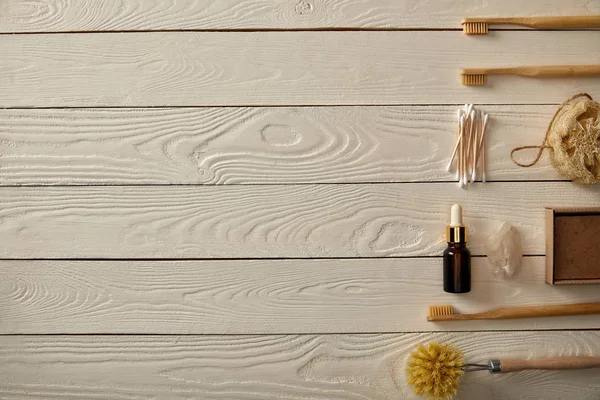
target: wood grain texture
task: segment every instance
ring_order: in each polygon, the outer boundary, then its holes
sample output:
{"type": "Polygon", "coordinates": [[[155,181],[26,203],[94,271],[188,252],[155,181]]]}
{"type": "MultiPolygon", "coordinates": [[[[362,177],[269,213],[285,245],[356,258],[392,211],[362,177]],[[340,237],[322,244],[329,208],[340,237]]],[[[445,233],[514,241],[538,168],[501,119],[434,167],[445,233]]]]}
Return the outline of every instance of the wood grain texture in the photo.
{"type": "Polygon", "coordinates": [[[600,32],[504,32],[482,38],[465,36],[460,32],[426,31],[330,32],[199,32],[13,35],[0,35],[0,88],[0,107],[169,106],[304,105],[453,104],[462,103],[511,104],[559,104],[572,94],[583,91],[596,95],[600,93],[600,80],[593,77],[544,79],[517,77],[492,77],[485,88],[462,86],[459,77],[459,68],[477,67],[560,64],[600,64],[600,32]]]}
{"type": "Polygon", "coordinates": [[[509,221],[520,231],[525,254],[545,254],[544,207],[596,207],[600,200],[600,186],[580,187],[570,182],[532,182],[526,183],[491,183],[474,185],[467,190],[461,190],[453,183],[424,183],[353,185],[240,186],[170,187],[90,187],[0,188],[0,239],[3,243],[0,254],[3,258],[216,258],[439,256],[445,247],[444,236],[451,203],[462,203],[470,233],[470,247],[475,254],[481,254],[483,240],[503,220],[509,221]]]}
{"type": "Polygon", "coordinates": [[[544,283],[544,257],[526,257],[519,273],[512,279],[494,276],[485,258],[473,258],[473,291],[460,297],[442,291],[442,262],[440,258],[416,259],[267,260],[203,261],[0,261],[2,276],[0,283],[0,334],[140,334],[222,334],[329,333],[344,332],[348,333],[489,330],[600,329],[599,315],[576,316],[519,320],[469,321],[430,323],[426,320],[429,305],[452,304],[460,313],[479,312],[502,306],[521,306],[600,302],[598,288],[591,285],[563,287],[559,290],[544,283]]]}
{"type": "Polygon", "coordinates": [[[0,32],[46,32],[79,31],[240,29],[307,29],[330,28],[460,28],[460,20],[467,16],[500,16],[581,15],[596,14],[600,12],[600,3],[596,0],[574,0],[566,2],[560,0],[532,1],[525,3],[515,0],[500,2],[436,0],[248,0],[163,0],[155,1],[133,0],[4,0],[0,5],[0,32]]]}
{"type": "MultiPolygon", "coordinates": [[[[375,182],[450,181],[455,177],[445,170],[456,136],[456,106],[451,106],[412,107],[203,108],[127,109],[0,109],[0,141],[3,145],[0,157],[0,185],[36,185],[238,184],[341,183],[375,182]]],[[[557,106],[482,106],[491,118],[488,134],[488,180],[536,180],[561,179],[545,157],[534,168],[519,168],[509,160],[510,151],[516,146],[541,143],[547,126],[557,106]]],[[[523,160],[533,154],[523,153],[523,160]]]]}
{"type": "MultiPolygon", "coordinates": [[[[417,399],[407,385],[404,370],[409,354],[418,344],[436,341],[455,344],[463,351],[468,360],[479,362],[498,357],[513,358],[529,358],[559,356],[595,355],[600,354],[600,332],[524,332],[362,335],[252,336],[8,336],[0,338],[0,395],[4,399],[133,399],[179,400],[195,399],[252,400],[277,399],[304,400],[374,400],[417,399]]],[[[488,399],[493,400],[558,399],[596,400],[600,392],[598,370],[577,371],[530,371],[508,374],[470,373],[462,379],[458,400],[488,399]]]]}

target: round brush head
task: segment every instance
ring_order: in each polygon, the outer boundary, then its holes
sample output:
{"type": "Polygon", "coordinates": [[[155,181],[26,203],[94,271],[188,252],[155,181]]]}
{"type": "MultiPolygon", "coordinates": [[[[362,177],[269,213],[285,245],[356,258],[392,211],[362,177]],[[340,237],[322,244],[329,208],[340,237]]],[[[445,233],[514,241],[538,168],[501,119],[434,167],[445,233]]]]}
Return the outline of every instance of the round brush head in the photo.
{"type": "Polygon", "coordinates": [[[462,368],[465,364],[462,352],[454,346],[447,344],[442,344],[433,342],[426,346],[420,345],[410,355],[406,371],[408,378],[408,382],[416,394],[430,399],[443,400],[454,398],[458,390],[460,381],[464,373],[462,368]]]}

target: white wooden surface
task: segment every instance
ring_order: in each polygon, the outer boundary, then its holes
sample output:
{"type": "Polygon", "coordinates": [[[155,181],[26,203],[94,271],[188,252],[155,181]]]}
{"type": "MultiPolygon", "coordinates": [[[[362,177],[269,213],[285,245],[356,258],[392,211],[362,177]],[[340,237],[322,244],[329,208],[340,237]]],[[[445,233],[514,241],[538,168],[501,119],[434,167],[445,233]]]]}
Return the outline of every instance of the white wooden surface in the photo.
{"type": "MultiPolygon", "coordinates": [[[[445,170],[456,135],[456,106],[405,106],[397,107],[202,108],[126,109],[0,109],[0,140],[3,144],[0,160],[0,185],[168,184],[259,184],[393,182],[416,181],[448,181],[454,179],[445,170]]],[[[557,106],[480,106],[490,114],[488,180],[545,180],[561,178],[550,165],[548,156],[533,168],[519,168],[509,160],[510,151],[516,146],[541,143],[550,119],[557,106]]],[[[523,160],[533,159],[535,152],[521,154],[523,160]]]]}
{"type": "MultiPolygon", "coordinates": [[[[600,354],[600,320],[596,315],[532,320],[430,324],[425,321],[428,305],[451,303],[463,313],[503,306],[600,301],[597,286],[550,287],[544,284],[544,206],[600,206],[600,188],[582,188],[561,180],[545,158],[533,169],[519,169],[508,161],[514,146],[540,143],[551,115],[564,99],[583,90],[600,97],[598,78],[542,80],[493,77],[485,88],[462,87],[457,69],[467,66],[600,63],[600,32],[501,30],[484,37],[464,37],[458,23],[464,16],[599,15],[600,1],[358,0],[0,0],[0,339],[0,399],[100,399],[355,400],[414,399],[403,377],[406,358],[415,345],[433,340],[455,342],[473,362],[495,357],[534,357],[600,354]],[[484,257],[473,258],[473,292],[457,296],[442,293],[440,257],[450,204],[463,203],[474,254],[483,254],[482,240],[504,219],[520,230],[527,256],[521,270],[511,281],[492,275],[484,257]],[[490,114],[489,175],[495,182],[459,190],[443,170],[454,139],[456,105],[468,102],[482,103],[490,114]]],[[[598,370],[562,372],[527,372],[508,375],[471,374],[464,380],[458,400],[551,399],[597,400],[600,396],[598,370]]]]}
{"type": "MultiPolygon", "coordinates": [[[[417,344],[437,341],[453,343],[462,349],[467,359],[477,362],[504,356],[529,358],[568,355],[591,355],[600,353],[600,332],[502,332],[471,334],[466,333],[365,335],[177,336],[5,336],[0,338],[0,395],[4,399],[158,399],[162,400],[219,399],[262,400],[266,399],[321,400],[375,400],[416,399],[405,382],[404,369],[409,354],[417,344]]],[[[559,399],[596,400],[600,392],[600,382],[597,369],[580,371],[553,371],[507,374],[471,373],[463,379],[458,400],[489,400],[559,399]]]]}
{"type": "Polygon", "coordinates": [[[545,254],[544,207],[591,207],[600,205],[600,187],[579,187],[570,182],[480,183],[466,190],[459,189],[455,183],[424,183],[349,185],[185,186],[0,188],[0,243],[0,258],[227,258],[440,256],[445,246],[445,227],[449,222],[449,206],[455,202],[462,203],[466,221],[471,233],[470,248],[474,254],[482,254],[484,238],[504,220],[509,221],[520,231],[525,254],[536,255],[545,254]]]}
{"type": "Polygon", "coordinates": [[[159,0],[155,1],[133,0],[3,0],[0,4],[0,32],[33,32],[143,30],[253,29],[308,29],[331,28],[455,28],[460,28],[460,20],[467,16],[591,15],[600,13],[600,5],[597,0],[552,0],[523,2],[518,0],[495,1],[463,0],[459,2],[451,0],[225,0],[159,0]]]}
{"type": "Polygon", "coordinates": [[[453,304],[458,312],[478,312],[502,306],[537,305],[600,301],[598,288],[592,285],[555,288],[544,283],[544,257],[526,257],[519,273],[511,280],[495,276],[485,258],[473,258],[472,293],[459,296],[443,293],[440,283],[442,275],[440,258],[412,259],[266,260],[146,261],[1,261],[0,304],[2,319],[0,334],[81,333],[133,334],[138,333],[193,334],[338,333],[367,333],[376,332],[570,329],[574,326],[580,329],[600,329],[600,319],[594,315],[587,316],[518,320],[429,323],[426,319],[429,305],[453,304]]]}
{"type": "Polygon", "coordinates": [[[459,68],[467,67],[561,64],[600,64],[600,31],[589,32],[529,31],[502,32],[484,37],[466,36],[457,31],[387,31],[383,32],[320,31],[316,32],[202,32],[0,35],[0,107],[166,106],[299,105],[457,104],[469,102],[495,104],[559,104],[568,96],[583,91],[600,93],[600,80],[594,77],[576,78],[537,79],[520,77],[491,77],[487,87],[465,87],[459,81],[459,68]]]}

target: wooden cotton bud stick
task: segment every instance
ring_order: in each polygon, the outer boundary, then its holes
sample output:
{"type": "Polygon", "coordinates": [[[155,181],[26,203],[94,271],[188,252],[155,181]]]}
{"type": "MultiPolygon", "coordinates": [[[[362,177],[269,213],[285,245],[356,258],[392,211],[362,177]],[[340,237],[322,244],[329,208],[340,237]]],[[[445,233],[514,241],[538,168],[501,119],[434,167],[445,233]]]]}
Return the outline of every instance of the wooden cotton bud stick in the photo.
{"type": "Polygon", "coordinates": [[[470,119],[470,115],[466,114],[464,119],[464,123],[461,129],[461,141],[459,149],[460,160],[459,163],[460,167],[459,168],[459,185],[461,188],[465,186],[464,177],[464,172],[466,168],[466,147],[467,133],[469,129],[470,119]]]}
{"type": "Polygon", "coordinates": [[[463,167],[464,153],[463,149],[465,140],[464,140],[466,121],[466,117],[463,113],[460,120],[460,135],[458,141],[459,149],[457,157],[457,170],[459,186],[462,187],[462,175],[463,167]]]}
{"type": "Polygon", "coordinates": [[[480,118],[477,119],[477,122],[475,132],[473,139],[473,152],[472,156],[473,162],[471,178],[471,182],[476,182],[477,178],[478,166],[479,149],[480,145],[480,139],[482,136],[481,130],[483,126],[483,116],[484,114],[481,110],[480,114],[480,118]]]}
{"type": "Polygon", "coordinates": [[[472,140],[476,126],[476,114],[474,110],[470,106],[470,119],[469,128],[467,132],[465,132],[465,168],[463,172],[463,177],[464,185],[468,185],[469,179],[470,169],[474,160],[471,159],[472,146],[474,146],[472,140]]]}
{"type": "Polygon", "coordinates": [[[464,124],[464,117],[463,113],[461,109],[458,109],[457,116],[458,125],[457,132],[457,141],[455,146],[453,152],[446,169],[449,173],[452,169],[452,166],[455,159],[460,144],[461,138],[461,124],[464,124]],[[463,120],[462,122],[460,121],[463,120]]]}
{"type": "Polygon", "coordinates": [[[486,155],[485,136],[486,128],[489,116],[485,113],[482,113],[483,119],[481,131],[481,135],[479,141],[478,148],[478,152],[481,158],[482,182],[486,182],[486,155]]]}

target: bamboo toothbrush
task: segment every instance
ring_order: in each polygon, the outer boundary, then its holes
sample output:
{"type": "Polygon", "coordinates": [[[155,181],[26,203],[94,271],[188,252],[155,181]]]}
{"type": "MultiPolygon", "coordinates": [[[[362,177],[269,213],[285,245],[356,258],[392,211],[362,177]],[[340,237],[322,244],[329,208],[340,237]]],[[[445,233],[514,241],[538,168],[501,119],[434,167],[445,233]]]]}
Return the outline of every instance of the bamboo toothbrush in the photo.
{"type": "Polygon", "coordinates": [[[467,68],[461,69],[460,73],[462,77],[462,84],[468,86],[478,86],[485,85],[487,75],[515,75],[527,77],[544,78],[571,77],[600,76],[600,65],[560,65],[558,66],[527,66],[511,67],[489,68],[467,68]]]}
{"type": "Polygon", "coordinates": [[[464,18],[461,22],[464,34],[473,35],[477,35],[488,34],[488,24],[506,24],[526,26],[537,29],[565,29],[588,28],[600,28],[600,16],[565,16],[563,17],[527,17],[491,18],[464,18]]]}
{"type": "Polygon", "coordinates": [[[484,312],[468,314],[455,314],[451,305],[430,306],[427,321],[432,322],[462,320],[516,319],[576,315],[600,314],[600,303],[583,303],[579,304],[556,305],[540,306],[533,306],[513,307],[499,308],[484,312]]]}

